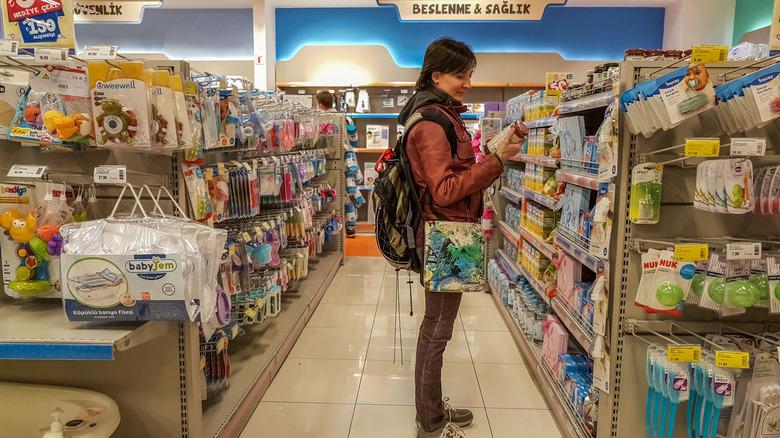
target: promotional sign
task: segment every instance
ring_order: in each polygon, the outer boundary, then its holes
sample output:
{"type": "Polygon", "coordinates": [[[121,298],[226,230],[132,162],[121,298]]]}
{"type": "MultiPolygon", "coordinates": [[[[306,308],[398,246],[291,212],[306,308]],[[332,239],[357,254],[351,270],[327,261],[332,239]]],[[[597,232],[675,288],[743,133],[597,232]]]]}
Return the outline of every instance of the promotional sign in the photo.
{"type": "Polygon", "coordinates": [[[76,0],[74,3],[74,17],[76,22],[140,22],[144,8],[149,7],[160,7],[163,1],[145,0],[102,1],[90,0],[76,0]]]}
{"type": "Polygon", "coordinates": [[[73,18],[73,5],[72,0],[3,0],[3,26],[5,39],[12,40],[20,40],[19,47],[28,48],[40,45],[51,46],[71,49],[75,47],[75,32],[73,18]]]}
{"type": "Polygon", "coordinates": [[[564,5],[567,0],[528,0],[521,2],[462,0],[449,1],[441,0],[377,0],[378,5],[396,5],[402,21],[461,20],[465,21],[500,20],[541,20],[547,5],[564,5]]]}

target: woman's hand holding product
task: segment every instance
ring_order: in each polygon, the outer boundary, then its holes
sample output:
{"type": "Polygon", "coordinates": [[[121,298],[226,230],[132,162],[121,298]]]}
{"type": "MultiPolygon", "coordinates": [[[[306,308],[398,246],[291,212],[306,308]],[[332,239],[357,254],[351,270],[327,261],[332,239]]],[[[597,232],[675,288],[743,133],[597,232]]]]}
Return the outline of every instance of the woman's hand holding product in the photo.
{"type": "Polygon", "coordinates": [[[521,150],[523,144],[528,133],[528,129],[525,124],[519,121],[515,121],[513,128],[503,141],[499,146],[497,151],[497,155],[500,160],[504,161],[517,155],[521,150]]]}

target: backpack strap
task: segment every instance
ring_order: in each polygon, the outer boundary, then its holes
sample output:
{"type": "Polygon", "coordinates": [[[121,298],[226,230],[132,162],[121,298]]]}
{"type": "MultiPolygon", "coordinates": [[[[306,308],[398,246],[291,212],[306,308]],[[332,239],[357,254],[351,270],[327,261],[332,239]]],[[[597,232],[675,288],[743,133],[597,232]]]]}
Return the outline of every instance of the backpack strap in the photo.
{"type": "Polygon", "coordinates": [[[422,121],[431,121],[437,123],[443,128],[451,149],[451,156],[454,156],[457,150],[458,142],[457,134],[455,132],[454,126],[450,118],[440,110],[433,108],[428,108],[421,111],[413,113],[407,121],[405,125],[403,139],[403,143],[406,144],[407,137],[412,128],[418,123],[422,121]]]}

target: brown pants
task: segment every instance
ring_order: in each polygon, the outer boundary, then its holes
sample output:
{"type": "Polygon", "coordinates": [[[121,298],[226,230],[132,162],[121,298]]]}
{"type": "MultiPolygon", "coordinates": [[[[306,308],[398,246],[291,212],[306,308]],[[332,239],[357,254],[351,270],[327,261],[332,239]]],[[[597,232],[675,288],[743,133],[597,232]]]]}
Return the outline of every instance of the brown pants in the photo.
{"type": "Polygon", "coordinates": [[[415,382],[415,398],[417,418],[424,430],[430,432],[438,430],[445,426],[446,422],[443,410],[441,375],[443,362],[442,358],[448,341],[452,338],[454,323],[457,316],[462,297],[461,293],[448,293],[425,291],[425,314],[420,329],[416,353],[415,382]]]}

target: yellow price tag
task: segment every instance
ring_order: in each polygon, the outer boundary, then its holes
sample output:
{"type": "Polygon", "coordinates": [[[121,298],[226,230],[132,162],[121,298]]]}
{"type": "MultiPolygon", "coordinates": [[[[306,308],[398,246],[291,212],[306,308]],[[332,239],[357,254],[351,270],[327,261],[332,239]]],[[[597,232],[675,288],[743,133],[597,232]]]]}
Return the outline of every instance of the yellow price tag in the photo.
{"type": "Polygon", "coordinates": [[[251,308],[247,308],[244,314],[250,318],[254,318],[256,316],[256,312],[255,309],[251,308]]]}
{"type": "Polygon", "coordinates": [[[250,242],[252,239],[248,232],[244,232],[243,231],[242,236],[245,241],[246,242],[250,242]]]}
{"type": "Polygon", "coordinates": [[[684,262],[708,260],[708,245],[704,244],[699,244],[695,245],[680,245],[675,247],[675,261],[684,262]]]}
{"type": "Polygon", "coordinates": [[[668,362],[699,362],[701,358],[701,346],[668,346],[668,362]]]}
{"type": "Polygon", "coordinates": [[[198,96],[199,92],[198,82],[189,81],[185,81],[184,84],[184,91],[185,95],[192,96],[198,96]]]}
{"type": "Polygon", "coordinates": [[[224,163],[218,163],[217,168],[218,166],[218,174],[221,175],[226,174],[227,172],[226,167],[225,169],[224,163]]]}
{"type": "Polygon", "coordinates": [[[17,136],[25,136],[30,133],[31,129],[29,128],[12,127],[11,130],[11,134],[17,136]]]}
{"type": "Polygon", "coordinates": [[[204,369],[206,366],[206,360],[205,356],[201,356],[200,359],[200,369],[204,369]]]}
{"type": "Polygon", "coordinates": [[[748,352],[720,351],[715,351],[715,362],[717,367],[726,368],[735,368],[748,369],[750,357],[748,352]]]}
{"type": "Polygon", "coordinates": [[[210,168],[206,168],[204,172],[204,176],[207,181],[210,180],[212,180],[214,177],[214,172],[213,168],[209,167],[210,168]]]}
{"type": "Polygon", "coordinates": [[[256,305],[258,309],[258,310],[263,308],[265,302],[263,298],[258,298],[256,301],[256,305]]]}
{"type": "Polygon", "coordinates": [[[256,226],[255,228],[254,226],[254,230],[257,235],[261,235],[263,232],[263,231],[260,227],[256,226]]]}
{"type": "Polygon", "coordinates": [[[222,339],[221,337],[217,344],[217,351],[218,353],[222,351],[225,347],[226,341],[224,337],[222,339]]]}
{"type": "Polygon", "coordinates": [[[234,245],[230,245],[228,249],[229,256],[233,257],[236,253],[235,247],[234,245]]]}
{"type": "Polygon", "coordinates": [[[704,45],[699,46],[693,46],[691,60],[694,63],[722,63],[726,62],[729,48],[728,46],[704,45]]]}
{"type": "Polygon", "coordinates": [[[720,139],[687,139],[685,145],[685,157],[718,157],[720,152],[720,139]]]}

